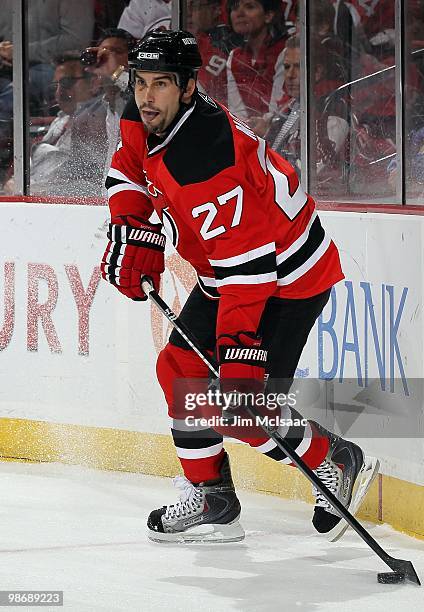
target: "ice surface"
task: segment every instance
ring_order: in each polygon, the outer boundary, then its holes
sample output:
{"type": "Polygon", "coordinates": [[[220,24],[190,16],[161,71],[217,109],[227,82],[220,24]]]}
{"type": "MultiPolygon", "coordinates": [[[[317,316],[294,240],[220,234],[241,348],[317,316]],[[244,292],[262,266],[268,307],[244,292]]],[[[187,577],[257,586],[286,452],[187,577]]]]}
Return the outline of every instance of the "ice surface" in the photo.
{"type": "MultiPolygon", "coordinates": [[[[424,589],[411,585],[383,585],[377,583],[377,573],[388,569],[355,534],[349,531],[339,543],[331,544],[314,534],[310,521],[311,506],[270,496],[240,491],[243,508],[242,522],[248,534],[242,544],[176,545],[150,543],[145,534],[145,521],[150,510],[176,499],[170,480],[136,474],[101,472],[78,467],[49,464],[0,463],[1,500],[0,545],[1,589],[64,590],[64,609],[77,612],[118,611],[212,612],[242,611],[261,612],[288,611],[386,612],[423,609],[424,589]]],[[[392,556],[412,560],[420,577],[424,579],[424,542],[403,536],[386,527],[369,525],[372,534],[392,556]]]]}

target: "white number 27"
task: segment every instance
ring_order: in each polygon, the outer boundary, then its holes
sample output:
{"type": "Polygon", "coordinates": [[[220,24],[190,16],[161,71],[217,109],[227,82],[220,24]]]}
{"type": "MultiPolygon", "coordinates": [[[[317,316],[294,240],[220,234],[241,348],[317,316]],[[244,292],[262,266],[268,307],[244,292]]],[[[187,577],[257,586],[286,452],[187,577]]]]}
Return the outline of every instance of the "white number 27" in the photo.
{"type": "MultiPolygon", "coordinates": [[[[227,229],[224,225],[220,225],[211,229],[212,224],[219,211],[219,209],[214,202],[206,202],[206,203],[199,205],[192,209],[192,214],[193,218],[197,218],[204,213],[207,213],[200,229],[200,233],[204,240],[209,240],[227,231],[227,229]]],[[[241,218],[243,206],[243,189],[239,184],[236,188],[217,197],[217,201],[220,206],[224,205],[231,199],[236,198],[235,208],[233,218],[231,223],[231,227],[235,227],[239,225],[241,218]]]]}

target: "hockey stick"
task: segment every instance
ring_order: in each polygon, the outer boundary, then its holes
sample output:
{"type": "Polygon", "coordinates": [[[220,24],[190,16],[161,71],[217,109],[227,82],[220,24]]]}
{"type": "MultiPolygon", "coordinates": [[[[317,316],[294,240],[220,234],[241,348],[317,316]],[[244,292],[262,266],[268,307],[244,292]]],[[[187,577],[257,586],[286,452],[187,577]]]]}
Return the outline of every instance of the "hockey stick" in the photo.
{"type": "MultiPolygon", "coordinates": [[[[292,462],[319,491],[338,512],[347,523],[382,560],[394,573],[379,573],[379,582],[401,582],[406,580],[417,585],[421,584],[411,561],[394,558],[387,553],[323,483],[288,444],[284,438],[273,428],[266,425],[261,419],[257,421],[263,430],[289,458],[292,462]]],[[[152,281],[149,277],[143,276],[141,280],[141,287],[145,293],[164,315],[171,324],[208,367],[215,377],[219,377],[219,366],[213,358],[205,351],[201,349],[199,343],[193,334],[170,308],[154,289],[152,281]]],[[[262,417],[252,405],[246,408],[253,418],[262,417]]]]}

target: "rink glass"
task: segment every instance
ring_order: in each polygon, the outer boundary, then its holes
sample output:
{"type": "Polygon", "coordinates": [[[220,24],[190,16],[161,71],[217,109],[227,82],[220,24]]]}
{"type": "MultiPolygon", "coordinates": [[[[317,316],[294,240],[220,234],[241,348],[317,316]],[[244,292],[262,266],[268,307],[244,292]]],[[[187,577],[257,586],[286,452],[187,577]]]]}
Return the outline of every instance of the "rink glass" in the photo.
{"type": "MultiPolygon", "coordinates": [[[[422,105],[424,4],[422,0],[381,0],[377,3],[366,0],[339,3],[336,18],[331,18],[332,3],[282,0],[281,9],[274,13],[272,27],[266,34],[274,40],[297,32],[301,42],[299,112],[292,115],[295,134],[290,143],[275,142],[276,133],[266,133],[273,117],[282,125],[287,117],[281,105],[285,92],[281,72],[281,62],[271,70],[266,61],[277,56],[267,50],[244,77],[244,88],[265,99],[273,86],[277,106],[270,109],[271,117],[259,108],[249,108],[248,122],[276,148],[292,162],[301,176],[305,188],[319,200],[343,203],[386,204],[422,204],[424,195],[424,129],[422,105]]],[[[63,181],[48,181],[44,191],[29,187],[25,162],[45,135],[58,110],[52,91],[53,71],[49,58],[33,61],[31,45],[40,41],[31,29],[29,40],[28,86],[22,88],[23,100],[18,100],[14,115],[23,118],[28,137],[22,136],[23,152],[15,133],[15,165],[13,161],[13,112],[7,110],[7,70],[2,72],[0,84],[0,187],[2,195],[31,194],[45,196],[63,195],[67,198],[104,198],[103,173],[98,157],[108,135],[90,122],[92,128],[84,145],[86,155],[92,154],[92,163],[63,175],[63,181]],[[25,121],[25,106],[30,117],[25,121]]],[[[210,0],[183,0],[172,2],[173,26],[193,29],[205,56],[204,74],[208,77],[209,93],[228,105],[228,55],[236,48],[245,46],[246,34],[241,35],[231,27],[231,12],[210,0]]],[[[116,27],[126,3],[122,0],[96,2],[96,12],[89,15],[91,3],[82,3],[73,44],[79,52],[94,42],[105,28],[116,27]]],[[[15,3],[28,12],[31,4],[21,0],[15,3]]],[[[13,28],[9,34],[1,33],[3,40],[14,39],[13,28]]],[[[24,44],[16,50],[18,60],[24,44]]],[[[105,167],[108,157],[102,153],[105,167]]]]}
{"type": "Polygon", "coordinates": [[[424,80],[424,8],[423,3],[416,0],[406,0],[405,5],[404,29],[406,70],[405,79],[405,114],[404,118],[405,150],[405,184],[406,200],[408,204],[424,204],[424,103],[423,98],[424,80]]]}

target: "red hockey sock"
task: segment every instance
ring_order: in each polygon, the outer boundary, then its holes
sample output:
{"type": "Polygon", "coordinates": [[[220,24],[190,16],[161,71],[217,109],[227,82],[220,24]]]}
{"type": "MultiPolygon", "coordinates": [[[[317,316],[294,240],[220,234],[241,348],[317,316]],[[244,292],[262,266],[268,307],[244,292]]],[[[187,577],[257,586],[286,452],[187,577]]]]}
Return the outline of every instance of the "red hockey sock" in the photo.
{"type": "MultiPolygon", "coordinates": [[[[318,431],[313,424],[309,421],[310,426],[312,431],[312,436],[311,443],[308,449],[301,457],[306,464],[311,469],[316,469],[322,462],[325,458],[328,452],[329,448],[329,441],[327,437],[322,437],[318,431]]],[[[291,463],[290,465],[295,465],[291,463]]]]}
{"type": "Polygon", "coordinates": [[[179,458],[186,478],[194,483],[204,482],[210,480],[215,480],[220,478],[220,468],[225,452],[223,448],[218,454],[210,457],[194,459],[189,459],[179,458]]]}

